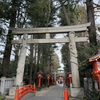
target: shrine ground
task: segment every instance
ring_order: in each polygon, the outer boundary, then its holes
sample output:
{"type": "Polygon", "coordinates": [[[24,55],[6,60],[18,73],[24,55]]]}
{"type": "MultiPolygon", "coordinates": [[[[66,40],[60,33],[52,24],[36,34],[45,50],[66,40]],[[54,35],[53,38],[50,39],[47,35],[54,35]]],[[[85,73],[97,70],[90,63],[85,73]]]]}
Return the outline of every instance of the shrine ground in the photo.
{"type": "MultiPolygon", "coordinates": [[[[63,87],[63,84],[57,84],[57,85],[50,86],[49,88],[47,87],[46,88],[43,88],[40,91],[36,91],[35,96],[34,95],[31,97],[28,98],[28,99],[23,99],[23,100],[64,100],[64,95],[63,95],[63,92],[64,92],[64,87],[63,87]]],[[[71,98],[69,94],[69,100],[83,100],[81,98],[71,98]]],[[[7,98],[5,100],[14,100],[14,98],[7,98]]],[[[69,90],[69,88],[66,89],[69,90]]],[[[70,93],[69,93],[70,94],[70,93]]],[[[27,98],[27,97],[26,97],[27,98]]]]}
{"type": "Polygon", "coordinates": [[[59,85],[55,85],[57,86],[50,86],[48,89],[48,87],[40,91],[36,92],[36,95],[35,96],[28,99],[26,100],[63,100],[63,87],[59,85]]]}

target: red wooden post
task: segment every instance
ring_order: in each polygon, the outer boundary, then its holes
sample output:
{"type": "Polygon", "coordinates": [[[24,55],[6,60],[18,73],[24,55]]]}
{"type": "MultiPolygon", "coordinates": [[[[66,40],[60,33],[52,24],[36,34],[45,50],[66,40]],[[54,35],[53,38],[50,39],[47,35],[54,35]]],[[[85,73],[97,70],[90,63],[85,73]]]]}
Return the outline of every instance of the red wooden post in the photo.
{"type": "Polygon", "coordinates": [[[15,92],[15,96],[14,100],[19,100],[19,89],[16,89],[15,92]]]}
{"type": "Polygon", "coordinates": [[[64,100],[68,100],[68,90],[64,90],[64,100]]]}
{"type": "Polygon", "coordinates": [[[35,93],[36,91],[36,85],[34,83],[33,87],[35,93]]]}
{"type": "Polygon", "coordinates": [[[38,87],[41,87],[41,78],[39,78],[38,81],[38,87]]]}

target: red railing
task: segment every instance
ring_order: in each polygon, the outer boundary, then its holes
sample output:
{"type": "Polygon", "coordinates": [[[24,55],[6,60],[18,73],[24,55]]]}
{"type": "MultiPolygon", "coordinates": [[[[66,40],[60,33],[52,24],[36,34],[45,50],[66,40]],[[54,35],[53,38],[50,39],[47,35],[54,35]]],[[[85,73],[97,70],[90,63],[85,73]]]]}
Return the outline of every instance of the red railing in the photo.
{"type": "Polygon", "coordinates": [[[36,87],[37,86],[33,85],[29,84],[31,85],[26,85],[20,88],[15,90],[15,99],[13,100],[20,100],[22,97],[28,93],[35,93],[36,91],[36,87]]]}

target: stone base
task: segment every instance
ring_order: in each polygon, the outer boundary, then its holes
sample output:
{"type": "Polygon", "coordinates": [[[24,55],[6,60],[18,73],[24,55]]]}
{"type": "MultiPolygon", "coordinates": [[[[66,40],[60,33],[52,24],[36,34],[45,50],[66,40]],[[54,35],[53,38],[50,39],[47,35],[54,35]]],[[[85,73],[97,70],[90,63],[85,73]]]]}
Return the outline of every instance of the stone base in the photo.
{"type": "Polygon", "coordinates": [[[16,96],[6,96],[4,100],[14,100],[14,97],[16,96]]]}
{"type": "Polygon", "coordinates": [[[9,90],[9,96],[15,96],[15,93],[16,87],[11,87],[9,90]]]}
{"type": "Polygon", "coordinates": [[[84,91],[83,88],[76,88],[70,87],[70,93],[71,97],[83,96],[84,95],[84,91]]]}

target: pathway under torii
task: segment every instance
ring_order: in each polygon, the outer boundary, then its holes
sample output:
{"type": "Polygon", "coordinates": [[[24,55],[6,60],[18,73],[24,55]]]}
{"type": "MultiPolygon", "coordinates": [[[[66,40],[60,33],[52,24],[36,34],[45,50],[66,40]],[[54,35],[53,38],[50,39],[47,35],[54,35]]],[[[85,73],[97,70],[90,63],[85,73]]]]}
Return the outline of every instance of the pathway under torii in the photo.
{"type": "Polygon", "coordinates": [[[64,100],[63,93],[63,85],[61,84],[57,84],[59,85],[50,86],[49,88],[45,88],[40,91],[37,91],[35,96],[29,98],[26,100],[64,100]]]}
{"type": "Polygon", "coordinates": [[[24,68],[26,55],[27,44],[42,43],[67,43],[65,42],[69,43],[70,57],[71,68],[72,78],[72,86],[70,90],[71,90],[71,96],[73,96],[73,97],[77,95],[77,94],[80,90],[80,83],[78,67],[77,55],[76,42],[84,42],[88,40],[88,37],[75,37],[75,33],[77,33],[78,35],[78,33],[86,31],[88,26],[90,26],[90,23],[86,23],[86,24],[77,25],[69,26],[55,27],[39,28],[10,28],[10,29],[14,35],[23,35],[23,38],[18,40],[12,40],[12,44],[22,44],[22,49],[21,47],[19,58],[17,70],[16,77],[16,84],[17,86],[21,86],[21,85],[23,81],[24,68]],[[62,33],[69,33],[68,37],[65,38],[53,39],[50,38],[50,34],[60,34],[62,33]],[[28,35],[32,35],[33,34],[46,34],[46,39],[34,39],[28,38],[28,35]]]}

